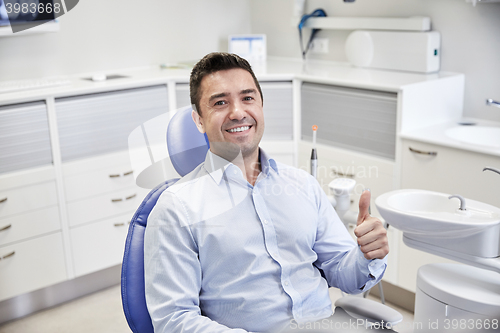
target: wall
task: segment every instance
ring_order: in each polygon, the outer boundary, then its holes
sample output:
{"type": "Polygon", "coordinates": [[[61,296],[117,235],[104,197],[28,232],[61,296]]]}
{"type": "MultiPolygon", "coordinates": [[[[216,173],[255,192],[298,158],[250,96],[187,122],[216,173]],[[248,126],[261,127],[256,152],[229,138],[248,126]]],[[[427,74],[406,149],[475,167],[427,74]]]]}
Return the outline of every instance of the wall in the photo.
{"type": "MultiPolygon", "coordinates": [[[[323,8],[329,16],[389,17],[430,16],[433,29],[439,31],[442,37],[441,70],[464,73],[466,77],[464,116],[500,121],[500,109],[486,106],[485,101],[488,97],[500,101],[500,37],[500,3],[479,4],[475,7],[463,0],[357,0],[353,3],[345,3],[341,0],[306,0],[306,11],[310,13],[317,8],[323,8]]],[[[297,27],[292,26],[291,19],[294,0],[252,0],[252,33],[266,33],[268,40],[268,55],[272,56],[301,58],[297,27]]],[[[311,55],[307,58],[343,62],[347,61],[344,52],[344,43],[350,31],[324,31],[319,32],[318,37],[329,38],[329,54],[323,56],[311,55]]]]}
{"type": "Polygon", "coordinates": [[[102,71],[178,61],[195,61],[209,52],[227,49],[227,36],[232,33],[250,33],[250,0],[143,0],[139,1],[127,0],[80,0],[79,4],[71,11],[60,18],[60,31],[56,33],[0,38],[0,80],[10,80],[77,73],[102,71]]]}

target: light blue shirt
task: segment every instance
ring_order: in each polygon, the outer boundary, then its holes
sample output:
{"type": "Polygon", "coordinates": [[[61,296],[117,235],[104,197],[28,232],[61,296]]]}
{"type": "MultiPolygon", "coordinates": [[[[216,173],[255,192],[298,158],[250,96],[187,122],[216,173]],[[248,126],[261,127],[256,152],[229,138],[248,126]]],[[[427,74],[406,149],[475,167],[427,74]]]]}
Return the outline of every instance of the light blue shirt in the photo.
{"type": "Polygon", "coordinates": [[[367,260],[349,234],[316,180],[306,172],[277,162],[266,155],[261,148],[260,153],[261,170],[254,187],[247,182],[239,168],[209,151],[204,163],[163,192],[149,217],[145,237],[145,281],[147,306],[156,332],[276,332],[290,325],[291,320],[301,323],[329,317],[332,313],[328,290],[329,285],[350,293],[357,293],[370,288],[380,280],[386,268],[386,260],[367,260]],[[324,272],[327,280],[322,277],[318,268],[324,272]]]}

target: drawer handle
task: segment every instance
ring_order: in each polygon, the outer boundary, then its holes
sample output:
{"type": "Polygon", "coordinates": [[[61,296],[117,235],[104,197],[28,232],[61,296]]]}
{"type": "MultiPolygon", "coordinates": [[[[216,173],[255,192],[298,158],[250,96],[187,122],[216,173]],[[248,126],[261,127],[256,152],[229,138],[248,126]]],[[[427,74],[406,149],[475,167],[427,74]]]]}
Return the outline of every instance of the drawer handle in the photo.
{"type": "Polygon", "coordinates": [[[4,227],[0,228],[0,232],[4,231],[12,227],[12,225],[10,224],[4,227]]]}
{"type": "Polygon", "coordinates": [[[332,172],[337,175],[341,177],[350,178],[354,178],[355,176],[355,174],[344,173],[339,171],[337,171],[333,169],[332,172]]]}
{"type": "MultiPolygon", "coordinates": [[[[118,174],[110,174],[109,177],[112,178],[117,178],[122,176],[122,175],[118,174]]],[[[133,174],[133,170],[123,173],[123,177],[124,176],[127,176],[133,174]]]]}
{"type": "Polygon", "coordinates": [[[126,222],[128,223],[115,223],[114,226],[117,227],[125,226],[126,224],[130,224],[130,221],[126,222]]]}
{"type": "Polygon", "coordinates": [[[127,200],[129,200],[137,196],[137,194],[134,194],[125,198],[127,200]]]}
{"type": "Polygon", "coordinates": [[[112,202],[119,202],[124,200],[122,198],[118,198],[116,199],[111,199],[112,202]]]}
{"type": "Polygon", "coordinates": [[[6,259],[13,256],[15,253],[15,251],[11,251],[13,252],[7,254],[0,258],[2,259],[6,259]]]}
{"type": "Polygon", "coordinates": [[[6,202],[8,198],[6,197],[2,199],[0,199],[0,203],[6,202]]]}
{"type": "Polygon", "coordinates": [[[411,148],[410,146],[409,149],[411,152],[425,155],[436,156],[437,154],[437,152],[427,151],[423,151],[411,148]]]}

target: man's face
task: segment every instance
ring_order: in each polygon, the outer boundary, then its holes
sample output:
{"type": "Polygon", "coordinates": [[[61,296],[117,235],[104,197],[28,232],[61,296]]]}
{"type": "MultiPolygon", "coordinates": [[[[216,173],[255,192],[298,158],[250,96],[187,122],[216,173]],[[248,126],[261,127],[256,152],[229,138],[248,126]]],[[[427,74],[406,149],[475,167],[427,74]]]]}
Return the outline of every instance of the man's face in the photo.
{"type": "Polygon", "coordinates": [[[194,112],[193,117],[200,132],[206,133],[210,143],[212,152],[231,161],[240,150],[244,158],[258,156],[258,146],[264,131],[264,120],[261,96],[250,73],[240,68],[234,69],[219,71],[206,76],[202,79],[200,87],[201,91],[200,105],[201,117],[194,112]]]}

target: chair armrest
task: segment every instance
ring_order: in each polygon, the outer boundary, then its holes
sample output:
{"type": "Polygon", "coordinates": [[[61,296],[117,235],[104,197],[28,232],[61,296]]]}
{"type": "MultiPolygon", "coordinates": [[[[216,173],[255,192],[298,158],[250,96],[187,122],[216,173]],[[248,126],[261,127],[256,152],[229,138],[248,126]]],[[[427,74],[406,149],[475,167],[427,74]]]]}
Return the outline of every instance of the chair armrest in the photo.
{"type": "Polygon", "coordinates": [[[387,326],[392,327],[399,323],[403,320],[403,316],[397,311],[385,305],[365,298],[352,296],[346,296],[339,299],[335,302],[335,306],[341,308],[354,318],[368,321],[370,323],[383,323],[383,326],[387,326]]]}

